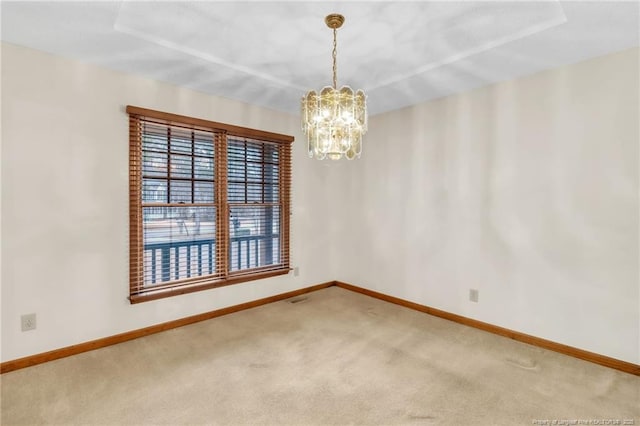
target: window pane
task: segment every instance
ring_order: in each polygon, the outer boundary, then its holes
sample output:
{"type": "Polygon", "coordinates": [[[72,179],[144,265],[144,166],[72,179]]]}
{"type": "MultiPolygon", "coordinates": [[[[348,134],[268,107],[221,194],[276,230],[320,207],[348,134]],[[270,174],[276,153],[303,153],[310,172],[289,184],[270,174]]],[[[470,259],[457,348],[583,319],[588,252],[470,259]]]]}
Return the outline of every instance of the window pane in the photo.
{"type": "Polygon", "coordinates": [[[258,182],[262,181],[263,177],[262,168],[262,164],[260,163],[248,163],[247,166],[247,180],[255,182],[258,181],[258,182]]]}
{"type": "Polygon", "coordinates": [[[247,142],[246,145],[246,155],[247,161],[258,161],[258,162],[262,161],[262,157],[263,151],[261,143],[247,142]]]}
{"type": "Polygon", "coordinates": [[[247,187],[247,198],[246,202],[264,202],[263,197],[263,186],[260,184],[248,184],[247,187]]]}
{"type": "Polygon", "coordinates": [[[265,144],[265,154],[264,159],[266,163],[268,163],[275,164],[279,162],[279,153],[278,148],[274,145],[267,144],[266,146],[265,144]]]}
{"type": "Polygon", "coordinates": [[[229,161],[228,166],[228,176],[229,180],[234,181],[245,181],[245,172],[246,168],[244,162],[233,161],[229,161]]]}
{"type": "Polygon", "coordinates": [[[215,274],[215,217],[216,211],[214,207],[144,207],[143,212],[144,270],[144,283],[145,287],[161,284],[168,281],[215,274]]]}
{"type": "Polygon", "coordinates": [[[145,203],[168,203],[167,194],[167,181],[159,179],[148,179],[143,179],[142,202],[145,203]]]}
{"type": "Polygon", "coordinates": [[[165,153],[150,151],[143,151],[143,175],[148,176],[158,176],[163,177],[167,175],[167,156],[165,153]]]}
{"type": "Polygon", "coordinates": [[[171,152],[190,154],[192,153],[192,132],[184,129],[172,127],[171,130],[171,152]]]}
{"type": "Polygon", "coordinates": [[[187,156],[177,155],[171,155],[171,177],[179,177],[190,178],[192,175],[192,158],[187,156]]]}
{"type": "Polygon", "coordinates": [[[279,202],[279,188],[277,184],[265,184],[264,187],[264,192],[265,202],[279,202]]]}
{"type": "Polygon", "coordinates": [[[214,175],[213,160],[212,158],[208,158],[194,157],[194,177],[199,179],[203,179],[214,180],[214,175]]]}
{"type": "Polygon", "coordinates": [[[149,125],[145,125],[145,132],[142,137],[142,149],[151,151],[166,152],[167,150],[167,133],[166,129],[155,128],[149,125]]]}
{"type": "Polygon", "coordinates": [[[194,203],[214,203],[214,186],[213,182],[205,182],[195,181],[194,184],[195,191],[194,196],[194,203]]]}
{"type": "Polygon", "coordinates": [[[182,181],[170,180],[170,203],[192,203],[191,181],[182,181]]]}
{"type": "Polygon", "coordinates": [[[194,142],[195,150],[194,154],[200,156],[206,157],[213,158],[214,154],[213,135],[204,134],[197,136],[194,142]]]}
{"type": "Polygon", "coordinates": [[[230,139],[228,141],[228,148],[227,157],[229,162],[240,163],[245,161],[245,145],[243,141],[239,141],[230,139]]]}
{"type": "Polygon", "coordinates": [[[230,209],[230,229],[229,266],[231,271],[237,271],[271,265],[280,264],[280,210],[278,206],[235,206],[230,209]]]}
{"type": "Polygon", "coordinates": [[[245,185],[238,183],[229,183],[227,191],[228,193],[228,202],[233,203],[231,202],[236,202],[241,203],[246,201],[245,192],[245,185]]]}
{"type": "Polygon", "coordinates": [[[279,179],[279,174],[278,172],[279,168],[277,164],[265,164],[264,169],[265,182],[276,183],[278,183],[279,179]]]}

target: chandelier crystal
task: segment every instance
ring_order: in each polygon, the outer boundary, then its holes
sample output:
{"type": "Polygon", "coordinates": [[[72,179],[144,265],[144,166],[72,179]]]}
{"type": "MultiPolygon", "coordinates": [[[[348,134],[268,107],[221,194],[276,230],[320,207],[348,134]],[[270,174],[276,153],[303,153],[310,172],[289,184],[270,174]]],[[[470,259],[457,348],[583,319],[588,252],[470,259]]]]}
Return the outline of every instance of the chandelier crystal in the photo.
{"type": "Polygon", "coordinates": [[[312,89],[301,100],[302,131],[308,136],[308,152],[310,158],[338,160],[344,157],[350,160],[360,157],[362,146],[362,136],[367,132],[367,117],[366,96],[363,90],[354,91],[348,86],[343,86],[337,90],[337,29],[341,27],[344,22],[344,16],[337,14],[330,14],[325,18],[325,22],[329,28],[333,29],[333,87],[326,86],[318,93],[312,89]]]}

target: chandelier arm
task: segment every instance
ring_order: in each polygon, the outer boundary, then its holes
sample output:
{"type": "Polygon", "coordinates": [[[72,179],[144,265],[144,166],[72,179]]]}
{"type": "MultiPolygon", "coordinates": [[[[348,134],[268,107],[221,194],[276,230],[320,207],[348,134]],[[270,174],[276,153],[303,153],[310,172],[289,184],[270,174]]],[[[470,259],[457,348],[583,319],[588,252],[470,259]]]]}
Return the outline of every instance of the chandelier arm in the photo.
{"type": "Polygon", "coordinates": [[[337,29],[333,27],[333,51],[332,55],[333,59],[333,88],[337,90],[337,29]]]}

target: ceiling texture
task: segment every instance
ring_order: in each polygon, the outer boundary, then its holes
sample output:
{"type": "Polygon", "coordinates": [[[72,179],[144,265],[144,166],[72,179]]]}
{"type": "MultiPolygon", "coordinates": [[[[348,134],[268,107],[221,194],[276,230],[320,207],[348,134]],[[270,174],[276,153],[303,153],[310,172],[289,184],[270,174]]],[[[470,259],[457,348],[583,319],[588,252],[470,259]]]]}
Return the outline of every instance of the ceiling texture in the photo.
{"type": "Polygon", "coordinates": [[[1,1],[0,5],[2,41],[98,65],[106,68],[139,75],[208,93],[297,114],[301,96],[309,90],[331,85],[332,32],[324,23],[324,16],[335,11],[346,17],[344,26],[338,30],[338,84],[365,90],[372,115],[640,45],[639,2],[568,2],[564,1],[498,2],[369,1],[365,2],[305,1],[239,1],[231,2],[209,1],[149,2],[127,1],[95,2],[20,2],[1,1]]]}

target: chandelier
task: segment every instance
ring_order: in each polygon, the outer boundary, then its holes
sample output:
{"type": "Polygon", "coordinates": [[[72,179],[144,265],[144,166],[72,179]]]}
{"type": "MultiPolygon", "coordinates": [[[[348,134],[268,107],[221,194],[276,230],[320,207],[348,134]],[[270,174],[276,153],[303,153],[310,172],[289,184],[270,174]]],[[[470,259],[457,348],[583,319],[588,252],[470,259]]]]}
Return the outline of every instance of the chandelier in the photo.
{"type": "Polygon", "coordinates": [[[318,93],[312,89],[301,100],[302,129],[308,138],[308,152],[310,158],[338,160],[344,156],[349,160],[360,157],[362,145],[362,137],[367,130],[366,94],[361,90],[354,91],[348,86],[337,87],[337,29],[341,27],[344,22],[344,16],[337,14],[331,14],[325,17],[325,24],[333,30],[333,87],[326,86],[318,93]]]}

